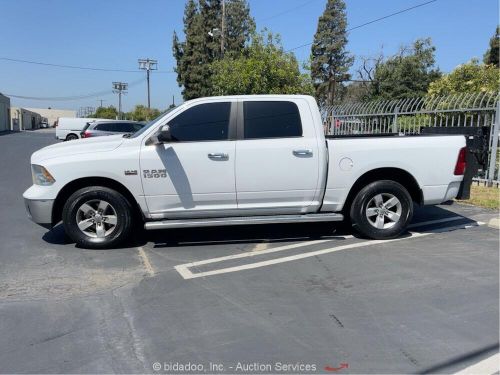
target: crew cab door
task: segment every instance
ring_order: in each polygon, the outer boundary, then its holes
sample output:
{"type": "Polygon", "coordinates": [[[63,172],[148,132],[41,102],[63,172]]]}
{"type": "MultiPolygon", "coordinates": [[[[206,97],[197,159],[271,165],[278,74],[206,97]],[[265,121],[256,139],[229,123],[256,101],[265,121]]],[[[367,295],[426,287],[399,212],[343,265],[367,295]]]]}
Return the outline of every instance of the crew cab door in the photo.
{"type": "Polygon", "coordinates": [[[306,212],[314,202],[318,205],[318,189],[319,163],[318,142],[310,109],[307,102],[303,100],[245,100],[239,103],[238,130],[238,138],[236,146],[236,186],[239,211],[246,211],[250,214],[263,214],[296,213],[306,212]]]}
{"type": "Polygon", "coordinates": [[[170,218],[180,217],[215,216],[221,215],[225,210],[237,209],[235,186],[235,142],[231,133],[236,132],[232,119],[235,115],[236,104],[229,101],[222,101],[192,105],[168,121],[173,142],[156,145],[143,145],[141,149],[141,169],[143,188],[147,205],[153,218],[165,217],[170,218]]]}

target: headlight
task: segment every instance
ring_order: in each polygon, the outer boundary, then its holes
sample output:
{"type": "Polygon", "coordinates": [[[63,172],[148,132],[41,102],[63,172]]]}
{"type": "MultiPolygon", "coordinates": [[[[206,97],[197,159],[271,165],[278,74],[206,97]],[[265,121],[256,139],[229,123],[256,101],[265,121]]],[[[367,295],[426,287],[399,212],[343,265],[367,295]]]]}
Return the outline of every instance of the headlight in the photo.
{"type": "Polygon", "coordinates": [[[47,171],[47,169],[42,166],[33,164],[31,166],[33,182],[36,185],[40,185],[44,186],[51,185],[55,182],[55,180],[51,174],[47,171]]]}

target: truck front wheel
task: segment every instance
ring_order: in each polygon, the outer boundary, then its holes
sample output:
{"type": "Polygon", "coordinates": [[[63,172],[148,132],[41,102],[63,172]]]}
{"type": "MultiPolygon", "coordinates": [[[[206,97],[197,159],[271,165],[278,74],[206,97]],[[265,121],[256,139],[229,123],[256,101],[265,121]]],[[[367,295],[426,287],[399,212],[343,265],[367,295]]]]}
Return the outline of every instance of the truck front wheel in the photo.
{"type": "Polygon", "coordinates": [[[66,202],[63,208],[62,217],[65,230],[68,236],[80,246],[85,248],[98,249],[113,247],[124,241],[129,234],[132,223],[132,209],[130,204],[126,198],[118,192],[109,188],[100,186],[90,186],[78,190],[71,195],[66,202]]]}
{"type": "Polygon", "coordinates": [[[354,228],[364,236],[374,239],[391,239],[397,237],[405,231],[413,216],[413,203],[410,195],[406,189],[400,184],[394,181],[388,180],[382,180],[371,183],[360,190],[354,199],[350,211],[350,217],[354,228]]]}

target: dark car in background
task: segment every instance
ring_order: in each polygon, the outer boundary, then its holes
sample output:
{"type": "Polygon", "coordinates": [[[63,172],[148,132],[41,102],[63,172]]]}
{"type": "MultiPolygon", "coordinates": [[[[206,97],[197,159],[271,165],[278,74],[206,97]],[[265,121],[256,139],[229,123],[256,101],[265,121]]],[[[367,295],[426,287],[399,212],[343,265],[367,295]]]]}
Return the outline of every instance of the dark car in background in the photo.
{"type": "Polygon", "coordinates": [[[98,121],[87,123],[82,130],[80,134],[82,138],[86,138],[119,134],[123,134],[128,133],[132,134],[143,128],[145,124],[140,122],[132,121],[117,120],[115,121],[98,121]]]}

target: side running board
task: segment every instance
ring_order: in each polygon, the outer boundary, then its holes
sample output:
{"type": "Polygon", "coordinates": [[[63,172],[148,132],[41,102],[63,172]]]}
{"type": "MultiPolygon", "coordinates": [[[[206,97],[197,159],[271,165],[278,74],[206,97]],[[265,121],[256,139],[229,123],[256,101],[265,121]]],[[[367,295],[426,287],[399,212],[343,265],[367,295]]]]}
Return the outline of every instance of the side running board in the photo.
{"type": "Polygon", "coordinates": [[[145,229],[150,230],[174,228],[201,227],[239,225],[271,224],[282,223],[294,223],[317,222],[332,222],[341,221],[344,219],[342,214],[334,213],[326,213],[322,214],[285,215],[264,216],[234,217],[196,219],[192,219],[152,221],[145,223],[145,229]]]}

